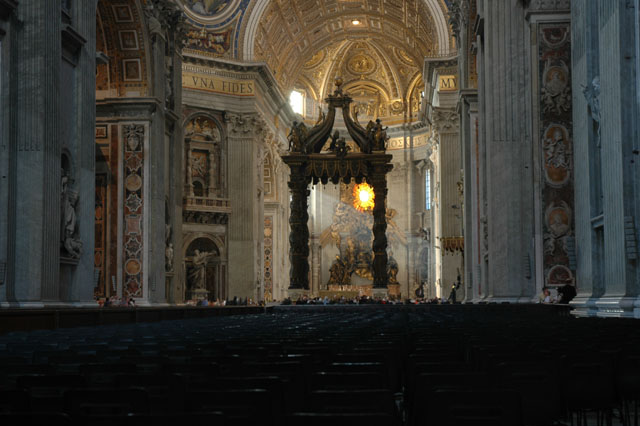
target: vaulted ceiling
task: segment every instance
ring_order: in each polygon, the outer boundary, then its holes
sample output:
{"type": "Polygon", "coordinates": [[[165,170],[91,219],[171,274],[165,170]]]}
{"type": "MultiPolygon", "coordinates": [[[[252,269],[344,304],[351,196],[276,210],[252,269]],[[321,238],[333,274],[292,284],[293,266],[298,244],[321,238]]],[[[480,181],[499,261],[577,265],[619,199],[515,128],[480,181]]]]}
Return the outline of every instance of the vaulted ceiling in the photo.
{"type": "Polygon", "coordinates": [[[439,54],[439,43],[435,21],[425,0],[272,0],[262,15],[254,43],[255,60],[266,61],[285,92],[304,81],[320,99],[326,94],[336,73],[348,73],[351,79],[370,80],[383,88],[389,98],[406,98],[409,94],[411,82],[420,71],[424,57],[439,54]],[[360,61],[352,60],[357,56],[360,61]]]}

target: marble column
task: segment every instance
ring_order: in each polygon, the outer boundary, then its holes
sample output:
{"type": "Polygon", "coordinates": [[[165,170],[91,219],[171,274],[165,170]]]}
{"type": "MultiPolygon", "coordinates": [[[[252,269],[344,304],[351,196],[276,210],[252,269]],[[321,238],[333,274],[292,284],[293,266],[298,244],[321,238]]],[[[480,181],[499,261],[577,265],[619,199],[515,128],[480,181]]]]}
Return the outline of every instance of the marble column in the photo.
{"type": "Polygon", "coordinates": [[[228,189],[233,213],[229,217],[228,231],[229,241],[229,297],[256,298],[262,275],[261,269],[263,252],[256,248],[261,247],[264,239],[264,206],[259,189],[263,184],[259,181],[260,175],[255,171],[264,166],[258,161],[264,138],[262,120],[255,114],[242,114],[226,113],[225,118],[228,130],[228,189]]]}
{"type": "Polygon", "coordinates": [[[81,305],[85,304],[94,305],[94,253],[95,183],[95,89],[96,85],[95,76],[96,27],[95,22],[97,0],[90,0],[81,2],[73,2],[71,21],[78,33],[75,37],[82,37],[84,42],[81,48],[75,44],[79,40],[71,40],[70,48],[76,55],[74,79],[77,107],[75,117],[70,119],[71,127],[78,126],[74,133],[76,137],[69,141],[77,164],[76,173],[78,185],[78,233],[83,243],[83,251],[78,263],[73,270],[69,281],[61,282],[61,286],[66,286],[60,294],[63,301],[81,305]]]}
{"type": "Polygon", "coordinates": [[[480,301],[482,293],[482,287],[487,285],[481,279],[480,270],[482,262],[481,243],[480,239],[481,235],[480,210],[480,188],[478,164],[479,154],[477,135],[477,91],[473,89],[461,91],[459,108],[461,116],[461,124],[460,128],[462,144],[462,160],[464,171],[464,239],[465,243],[464,250],[464,265],[465,301],[480,301]]]}
{"type": "MultiPolygon", "coordinates": [[[[439,133],[439,169],[440,197],[439,202],[440,230],[438,234],[441,239],[436,243],[440,246],[441,266],[441,279],[442,297],[448,298],[452,285],[457,281],[458,273],[462,273],[463,265],[462,253],[458,251],[452,252],[445,250],[445,241],[462,237],[463,231],[462,217],[463,213],[458,187],[461,177],[462,162],[459,135],[460,122],[458,113],[454,109],[444,108],[434,108],[432,117],[434,129],[439,133]]],[[[462,300],[461,293],[458,293],[458,300],[462,300]]],[[[465,289],[460,289],[463,293],[465,289]]]]}
{"type": "Polygon", "coordinates": [[[0,171],[0,221],[0,303],[7,301],[7,283],[9,274],[8,267],[8,253],[10,237],[15,239],[15,230],[11,230],[8,226],[9,220],[9,205],[10,189],[15,191],[15,185],[10,185],[9,176],[15,174],[13,157],[15,156],[15,148],[10,139],[11,133],[10,128],[11,118],[14,113],[15,99],[17,95],[16,88],[11,86],[12,52],[12,26],[15,25],[16,17],[14,13],[18,5],[16,0],[0,0],[0,171]]]}
{"type": "Polygon", "coordinates": [[[623,1],[605,2],[601,0],[598,7],[599,79],[601,85],[599,98],[600,118],[600,130],[599,151],[601,166],[603,244],[605,256],[602,275],[605,286],[604,293],[596,303],[599,316],[628,316],[640,318],[640,269],[638,265],[638,246],[640,223],[640,191],[638,187],[638,169],[640,136],[638,118],[640,112],[639,83],[636,76],[639,71],[637,54],[640,43],[638,31],[638,2],[623,1]]]}
{"type": "Polygon", "coordinates": [[[507,2],[484,2],[479,5],[478,71],[480,152],[484,157],[480,164],[481,179],[486,175],[486,209],[481,206],[482,218],[487,225],[485,249],[488,287],[487,294],[490,300],[498,302],[529,302],[534,296],[534,278],[530,273],[530,252],[534,234],[534,213],[532,164],[531,117],[531,101],[527,98],[531,86],[530,61],[530,47],[527,43],[523,29],[525,22],[525,13],[522,2],[511,1],[507,2]]]}

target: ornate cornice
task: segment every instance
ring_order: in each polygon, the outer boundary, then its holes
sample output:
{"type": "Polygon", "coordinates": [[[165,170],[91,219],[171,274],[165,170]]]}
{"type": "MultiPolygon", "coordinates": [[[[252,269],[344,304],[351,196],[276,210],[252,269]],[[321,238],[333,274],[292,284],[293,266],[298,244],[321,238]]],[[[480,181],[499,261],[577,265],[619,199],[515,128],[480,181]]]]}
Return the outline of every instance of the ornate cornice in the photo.
{"type": "Polygon", "coordinates": [[[523,4],[527,9],[527,13],[546,12],[569,12],[571,7],[571,0],[523,0],[523,4]]]}

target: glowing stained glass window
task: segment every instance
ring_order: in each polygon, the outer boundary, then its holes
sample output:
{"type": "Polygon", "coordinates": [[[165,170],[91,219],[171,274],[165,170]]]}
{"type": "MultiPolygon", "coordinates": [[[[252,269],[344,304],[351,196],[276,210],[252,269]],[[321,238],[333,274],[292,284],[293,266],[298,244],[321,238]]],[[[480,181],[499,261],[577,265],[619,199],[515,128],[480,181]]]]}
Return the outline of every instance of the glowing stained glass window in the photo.
{"type": "Polygon", "coordinates": [[[430,211],[431,207],[431,180],[430,171],[426,169],[425,176],[425,209],[430,211]]]}
{"type": "Polygon", "coordinates": [[[375,205],[375,195],[372,188],[367,183],[363,183],[355,186],[353,191],[354,201],[353,205],[357,210],[362,212],[372,210],[375,205]]]}
{"type": "Polygon", "coordinates": [[[300,91],[293,90],[290,95],[290,99],[289,99],[293,112],[304,116],[304,93],[300,91]]]}

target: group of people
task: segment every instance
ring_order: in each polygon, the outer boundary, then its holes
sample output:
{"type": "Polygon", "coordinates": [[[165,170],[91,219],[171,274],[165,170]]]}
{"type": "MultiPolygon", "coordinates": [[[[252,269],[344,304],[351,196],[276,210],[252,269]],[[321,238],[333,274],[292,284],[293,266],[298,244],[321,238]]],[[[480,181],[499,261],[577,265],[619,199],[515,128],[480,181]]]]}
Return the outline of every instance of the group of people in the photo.
{"type": "Polygon", "coordinates": [[[230,300],[218,299],[209,300],[205,299],[199,300],[188,300],[184,303],[188,306],[207,307],[214,307],[237,306],[264,306],[264,302],[257,302],[250,298],[244,298],[244,299],[236,297],[230,300]]]}
{"type": "Polygon", "coordinates": [[[365,295],[350,297],[335,295],[331,299],[327,296],[323,297],[308,297],[307,295],[303,295],[294,301],[290,298],[286,298],[280,303],[283,305],[353,305],[376,304],[401,304],[403,303],[401,299],[392,295],[382,298],[373,298],[365,295]]]}
{"type": "Polygon", "coordinates": [[[548,287],[544,287],[539,302],[543,304],[568,304],[576,295],[576,290],[574,286],[569,284],[565,285],[557,288],[557,297],[554,297],[550,288],[548,287]]]}
{"type": "Polygon", "coordinates": [[[101,307],[135,307],[136,305],[135,299],[131,298],[127,298],[115,296],[111,297],[107,297],[103,300],[99,298],[98,303],[101,307]]]}

